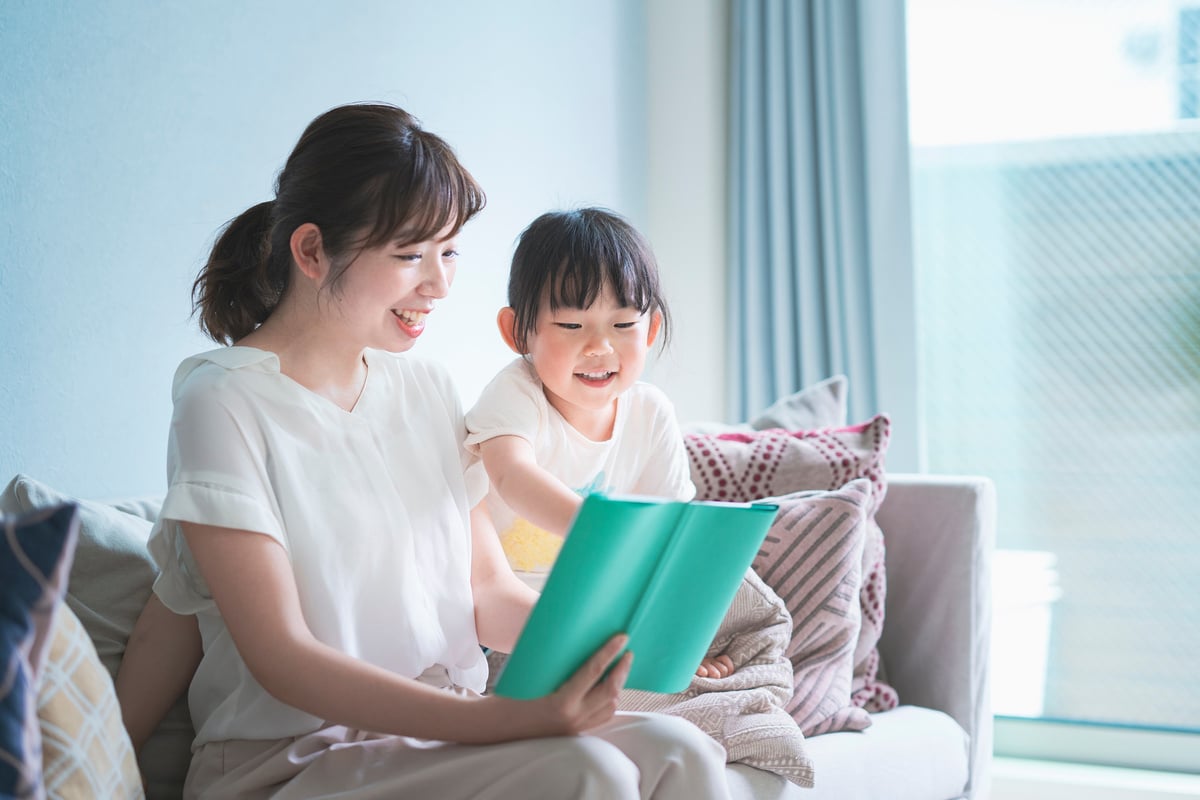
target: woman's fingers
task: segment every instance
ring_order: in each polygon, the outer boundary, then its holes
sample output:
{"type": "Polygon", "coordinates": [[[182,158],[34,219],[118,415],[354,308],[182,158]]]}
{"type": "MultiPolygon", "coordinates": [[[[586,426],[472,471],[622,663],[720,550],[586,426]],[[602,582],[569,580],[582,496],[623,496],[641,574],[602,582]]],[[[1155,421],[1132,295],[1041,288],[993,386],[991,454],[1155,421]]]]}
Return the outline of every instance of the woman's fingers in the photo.
{"type": "Polygon", "coordinates": [[[563,684],[559,691],[572,694],[584,695],[599,683],[606,670],[629,641],[625,634],[617,634],[609,640],[586,661],[582,667],[563,684]]]}

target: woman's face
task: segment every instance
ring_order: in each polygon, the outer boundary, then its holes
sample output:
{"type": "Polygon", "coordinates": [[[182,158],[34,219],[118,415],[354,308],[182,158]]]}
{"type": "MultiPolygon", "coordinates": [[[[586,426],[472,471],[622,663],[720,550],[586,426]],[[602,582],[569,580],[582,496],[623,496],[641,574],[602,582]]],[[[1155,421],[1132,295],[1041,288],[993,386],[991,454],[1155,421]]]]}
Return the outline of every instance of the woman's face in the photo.
{"type": "Polygon", "coordinates": [[[435,302],[447,295],[455,274],[458,254],[456,240],[449,226],[432,239],[414,243],[393,242],[363,250],[347,268],[338,289],[338,305],[344,319],[358,332],[364,346],[395,352],[404,352],[412,347],[425,330],[427,316],[434,310],[435,302]]]}

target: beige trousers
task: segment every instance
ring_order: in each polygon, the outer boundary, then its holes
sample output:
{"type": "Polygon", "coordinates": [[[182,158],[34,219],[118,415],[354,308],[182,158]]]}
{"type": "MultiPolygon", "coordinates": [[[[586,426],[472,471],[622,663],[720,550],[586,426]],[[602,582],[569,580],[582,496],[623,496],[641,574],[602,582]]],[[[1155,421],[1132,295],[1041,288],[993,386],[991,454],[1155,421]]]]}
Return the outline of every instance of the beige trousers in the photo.
{"type": "Polygon", "coordinates": [[[729,799],[723,748],[688,721],[666,715],[621,713],[607,724],[584,736],[525,740],[479,747],[364,733],[335,725],[307,735],[278,741],[227,741],[204,744],[193,756],[184,793],[185,800],[221,800],[267,798],[278,800],[313,800],[317,798],[412,798],[416,800],[535,800],[616,800],[620,798],[655,798],[659,800],[729,799]]]}

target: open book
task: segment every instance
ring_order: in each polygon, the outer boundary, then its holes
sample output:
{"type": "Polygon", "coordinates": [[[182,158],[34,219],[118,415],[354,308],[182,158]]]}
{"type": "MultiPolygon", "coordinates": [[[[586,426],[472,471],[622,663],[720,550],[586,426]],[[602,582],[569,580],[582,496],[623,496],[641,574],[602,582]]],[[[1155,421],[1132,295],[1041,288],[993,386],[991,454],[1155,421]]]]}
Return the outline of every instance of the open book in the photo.
{"type": "Polygon", "coordinates": [[[592,493],[584,500],[539,598],[496,685],[495,694],[518,699],[532,699],[553,692],[613,635],[626,632],[635,658],[625,687],[664,693],[686,690],[722,621],[775,516],[777,506],[760,503],[683,502],[641,497],[615,497],[592,493]]]}

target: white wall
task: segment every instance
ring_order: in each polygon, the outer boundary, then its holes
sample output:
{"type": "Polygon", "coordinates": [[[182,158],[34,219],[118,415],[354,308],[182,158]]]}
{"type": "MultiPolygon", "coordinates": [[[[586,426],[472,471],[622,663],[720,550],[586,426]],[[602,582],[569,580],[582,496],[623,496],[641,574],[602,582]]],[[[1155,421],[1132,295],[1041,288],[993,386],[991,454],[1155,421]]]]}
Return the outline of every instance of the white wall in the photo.
{"type": "MultiPolygon", "coordinates": [[[[433,319],[418,352],[450,363],[467,403],[508,356],[491,323],[504,298],[507,264],[514,237],[533,216],[550,207],[596,202],[619,210],[646,227],[647,181],[658,182],[660,165],[647,178],[646,93],[673,94],[664,82],[646,79],[646,8],[635,0],[534,0],[430,2],[111,2],[7,0],[0,11],[0,372],[0,483],[21,471],[70,493],[94,497],[163,491],[171,373],[183,356],[214,345],[201,338],[190,315],[190,285],[220,224],[270,194],[273,177],[307,121],[334,104],[371,98],[396,102],[453,144],[489,194],[489,208],[465,231],[465,254],[454,291],[433,319]]],[[[693,336],[706,364],[718,357],[692,310],[712,302],[690,265],[692,250],[663,233],[660,251],[681,323],[674,357],[685,365],[693,336]]],[[[708,413],[694,378],[674,365],[668,373],[683,410],[708,413]]],[[[662,206],[689,194],[683,186],[656,196],[655,230],[664,230],[662,206]]],[[[689,6],[673,0],[649,6],[652,18],[689,6]]]]}
{"type": "Polygon", "coordinates": [[[672,344],[647,371],[647,378],[662,387],[672,399],[682,421],[726,419],[726,310],[727,217],[726,208],[727,144],[728,0],[648,0],[647,7],[647,107],[648,129],[647,231],[656,252],[675,325],[672,344]]]}

